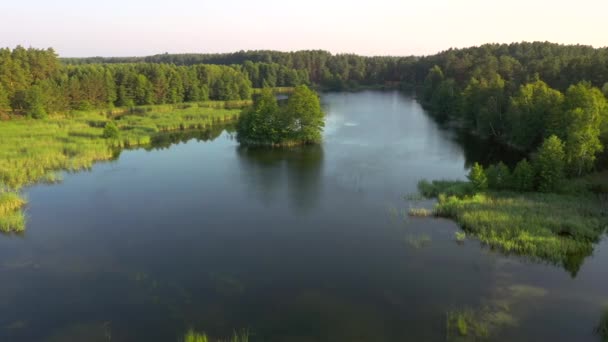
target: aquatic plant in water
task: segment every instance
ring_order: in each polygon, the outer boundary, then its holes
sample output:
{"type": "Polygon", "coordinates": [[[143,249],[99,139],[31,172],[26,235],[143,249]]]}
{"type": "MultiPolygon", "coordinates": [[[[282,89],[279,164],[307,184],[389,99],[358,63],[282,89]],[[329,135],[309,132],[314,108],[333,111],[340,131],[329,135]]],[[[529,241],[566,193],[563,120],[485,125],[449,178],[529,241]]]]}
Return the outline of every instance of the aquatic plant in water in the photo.
{"type": "Polygon", "coordinates": [[[466,237],[466,233],[465,232],[461,232],[457,231],[456,233],[455,231],[455,238],[457,242],[461,242],[461,243],[465,241],[466,237]]]}
{"type": "Polygon", "coordinates": [[[419,235],[407,234],[404,239],[405,243],[412,247],[416,249],[419,249],[427,245],[431,242],[431,238],[428,234],[423,234],[419,235]]]}
{"type": "Polygon", "coordinates": [[[249,342],[249,334],[250,336],[249,330],[243,330],[237,333],[235,330],[230,338],[226,338],[212,339],[208,337],[205,333],[199,333],[191,329],[184,336],[183,342],[208,342],[212,341],[219,342],[249,342]]]}
{"type": "Polygon", "coordinates": [[[412,217],[427,217],[435,215],[433,214],[435,213],[431,210],[424,208],[410,208],[408,212],[408,215],[412,217]]]}
{"type": "Polygon", "coordinates": [[[500,330],[510,327],[517,326],[518,320],[515,316],[514,310],[519,307],[518,314],[522,313],[521,309],[531,300],[541,298],[545,296],[547,292],[545,289],[523,284],[512,284],[497,287],[492,295],[488,298],[483,298],[481,307],[475,308],[467,308],[447,311],[446,316],[446,341],[468,341],[491,340],[495,336],[500,335],[500,330]]]}
{"type": "Polygon", "coordinates": [[[604,308],[603,312],[600,318],[600,321],[596,329],[597,334],[598,334],[603,342],[608,342],[608,307],[607,307],[605,308],[604,308]]]}

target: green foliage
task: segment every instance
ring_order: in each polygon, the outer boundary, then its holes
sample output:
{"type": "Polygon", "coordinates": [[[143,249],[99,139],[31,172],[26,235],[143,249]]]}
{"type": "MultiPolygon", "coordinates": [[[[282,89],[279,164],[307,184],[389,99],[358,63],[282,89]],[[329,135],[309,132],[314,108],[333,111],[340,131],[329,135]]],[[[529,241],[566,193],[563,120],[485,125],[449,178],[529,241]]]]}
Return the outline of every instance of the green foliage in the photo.
{"type": "Polygon", "coordinates": [[[497,190],[501,190],[508,189],[512,184],[511,176],[509,168],[502,162],[495,165],[490,165],[485,172],[487,177],[488,188],[497,190]]]}
{"type": "Polygon", "coordinates": [[[264,89],[254,103],[253,107],[243,111],[237,127],[237,138],[240,143],[278,146],[285,145],[317,143],[321,142],[321,132],[324,125],[324,116],[317,94],[304,86],[298,86],[294,90],[284,107],[279,107],[276,98],[271,89],[264,89]]]}
{"type": "Polygon", "coordinates": [[[479,163],[475,163],[471,169],[468,175],[468,179],[470,180],[474,187],[475,191],[485,191],[488,187],[488,179],[485,172],[483,167],[479,163]]]}
{"type": "Polygon", "coordinates": [[[535,179],[536,175],[533,166],[526,160],[528,159],[524,159],[518,162],[513,172],[511,180],[512,180],[512,188],[517,191],[525,192],[534,190],[535,184],[535,179]]]}
{"type": "Polygon", "coordinates": [[[608,97],[608,82],[607,82],[603,85],[602,90],[602,92],[607,99],[608,97]]]}
{"type": "Polygon", "coordinates": [[[37,119],[42,119],[47,117],[47,113],[44,107],[43,102],[43,94],[41,88],[38,86],[32,86],[27,92],[25,100],[26,110],[27,115],[32,118],[37,119]]]}
{"type": "Polygon", "coordinates": [[[570,86],[566,94],[566,108],[565,123],[566,127],[563,134],[566,144],[566,159],[568,168],[571,174],[579,176],[592,169],[597,155],[603,148],[600,139],[601,132],[600,127],[605,117],[608,117],[608,104],[599,89],[591,87],[588,83],[578,83],[580,84],[570,86]]]}
{"type": "Polygon", "coordinates": [[[503,118],[507,108],[507,97],[505,93],[505,81],[498,73],[492,73],[485,77],[471,79],[464,91],[464,111],[468,114],[467,121],[476,131],[480,135],[486,137],[492,136],[499,137],[503,134],[505,123],[503,118]]]}
{"type": "Polygon", "coordinates": [[[10,103],[8,96],[8,93],[4,88],[0,82],[0,115],[4,114],[8,114],[11,110],[10,103]]]}
{"type": "Polygon", "coordinates": [[[103,138],[108,139],[115,139],[119,137],[120,133],[118,126],[113,121],[109,121],[111,122],[106,123],[102,135],[103,138]]]}
{"type": "Polygon", "coordinates": [[[543,192],[552,192],[557,191],[564,180],[565,158],[564,145],[560,139],[557,136],[553,135],[545,140],[539,149],[534,160],[534,165],[538,179],[538,189],[543,192]]]}
{"type": "Polygon", "coordinates": [[[302,85],[295,88],[294,92],[289,98],[286,106],[285,111],[289,124],[287,125],[291,139],[307,143],[319,143],[322,139],[321,135],[324,125],[324,112],[322,111],[319,98],[317,94],[306,86],[302,85]]]}
{"type": "Polygon", "coordinates": [[[527,84],[521,86],[515,96],[511,98],[510,108],[507,114],[509,136],[512,143],[522,149],[527,151],[532,149],[540,144],[544,138],[551,134],[559,134],[563,120],[563,112],[562,108],[564,97],[559,91],[550,88],[546,83],[539,80],[535,82],[527,84]]]}

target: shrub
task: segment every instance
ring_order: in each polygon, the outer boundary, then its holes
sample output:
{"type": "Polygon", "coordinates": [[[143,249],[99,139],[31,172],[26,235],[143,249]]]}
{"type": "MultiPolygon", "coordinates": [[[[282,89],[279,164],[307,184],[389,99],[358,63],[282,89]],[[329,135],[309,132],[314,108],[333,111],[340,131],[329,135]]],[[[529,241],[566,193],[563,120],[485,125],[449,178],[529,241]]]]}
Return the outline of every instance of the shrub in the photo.
{"type": "Polygon", "coordinates": [[[109,139],[113,139],[118,138],[120,133],[119,130],[118,126],[113,122],[108,122],[105,126],[102,134],[103,138],[109,139]]]}
{"type": "Polygon", "coordinates": [[[468,175],[468,179],[470,180],[474,187],[476,191],[485,191],[488,187],[488,180],[485,172],[483,168],[479,163],[475,163],[472,168],[468,175]]]}

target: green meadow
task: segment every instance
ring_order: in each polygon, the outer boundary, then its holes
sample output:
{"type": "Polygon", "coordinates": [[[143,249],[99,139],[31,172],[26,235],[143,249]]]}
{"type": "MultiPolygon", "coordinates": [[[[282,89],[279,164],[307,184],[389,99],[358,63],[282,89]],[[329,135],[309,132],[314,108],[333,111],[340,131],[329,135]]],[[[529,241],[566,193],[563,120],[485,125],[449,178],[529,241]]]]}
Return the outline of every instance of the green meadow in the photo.
{"type": "Polygon", "coordinates": [[[21,187],[41,182],[55,183],[60,180],[59,171],[67,171],[71,172],[91,168],[93,163],[112,159],[117,149],[128,147],[145,146],[150,144],[155,136],[165,132],[191,130],[204,130],[218,124],[235,121],[238,117],[242,107],[249,105],[251,101],[207,101],[207,102],[172,105],[145,106],[126,109],[87,111],[76,111],[62,115],[57,115],[44,119],[35,120],[22,117],[13,117],[0,123],[2,130],[0,137],[0,230],[4,232],[16,232],[25,230],[25,217],[21,209],[27,202],[19,196],[18,191],[21,187]],[[109,136],[106,129],[107,125],[117,127],[117,131],[109,136]]]}

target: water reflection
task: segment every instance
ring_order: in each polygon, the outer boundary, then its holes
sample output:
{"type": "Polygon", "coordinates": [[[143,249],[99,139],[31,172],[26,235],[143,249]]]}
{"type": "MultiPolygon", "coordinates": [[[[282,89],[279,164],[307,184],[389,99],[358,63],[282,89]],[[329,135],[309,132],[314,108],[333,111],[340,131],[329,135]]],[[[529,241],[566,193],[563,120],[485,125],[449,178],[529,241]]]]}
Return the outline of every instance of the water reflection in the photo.
{"type": "Polygon", "coordinates": [[[236,149],[243,178],[250,189],[254,189],[260,200],[268,204],[274,201],[280,191],[287,190],[290,203],[292,208],[300,212],[306,212],[314,208],[319,199],[322,186],[321,176],[323,165],[324,154],[322,145],[308,145],[289,148],[276,148],[272,149],[253,147],[237,147],[236,149]]]}

